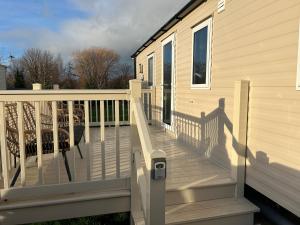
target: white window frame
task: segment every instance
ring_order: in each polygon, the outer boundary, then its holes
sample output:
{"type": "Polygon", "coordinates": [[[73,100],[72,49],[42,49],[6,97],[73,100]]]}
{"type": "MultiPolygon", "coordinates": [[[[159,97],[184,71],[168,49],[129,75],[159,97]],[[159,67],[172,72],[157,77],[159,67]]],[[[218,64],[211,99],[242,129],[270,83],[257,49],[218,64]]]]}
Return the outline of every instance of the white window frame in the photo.
{"type": "Polygon", "coordinates": [[[191,88],[194,89],[210,89],[211,83],[211,53],[212,33],[212,18],[208,18],[208,19],[196,26],[192,29],[192,51],[191,75],[191,88]],[[207,26],[208,27],[207,36],[208,34],[207,43],[207,55],[206,74],[206,83],[204,84],[193,84],[193,76],[194,56],[194,34],[198,31],[207,26]]]}
{"type": "Polygon", "coordinates": [[[298,33],[299,37],[298,44],[298,50],[297,65],[297,77],[296,90],[300,91],[300,20],[299,23],[299,28],[298,33]]]}
{"type": "Polygon", "coordinates": [[[156,70],[155,62],[156,62],[155,58],[155,54],[154,52],[150,54],[147,57],[147,81],[149,81],[149,59],[152,58],[153,58],[153,82],[151,86],[149,87],[155,87],[156,85],[156,74],[155,70],[156,70]]]}
{"type": "Polygon", "coordinates": [[[176,90],[175,92],[176,82],[176,65],[175,61],[176,55],[176,33],[172,33],[172,34],[162,41],[161,42],[161,90],[161,108],[163,111],[163,95],[164,75],[164,50],[164,46],[170,42],[172,42],[172,68],[171,93],[171,125],[170,125],[163,123],[163,113],[161,113],[161,118],[162,126],[167,129],[173,131],[175,130],[173,112],[176,110],[175,105],[175,96],[176,90]]]}

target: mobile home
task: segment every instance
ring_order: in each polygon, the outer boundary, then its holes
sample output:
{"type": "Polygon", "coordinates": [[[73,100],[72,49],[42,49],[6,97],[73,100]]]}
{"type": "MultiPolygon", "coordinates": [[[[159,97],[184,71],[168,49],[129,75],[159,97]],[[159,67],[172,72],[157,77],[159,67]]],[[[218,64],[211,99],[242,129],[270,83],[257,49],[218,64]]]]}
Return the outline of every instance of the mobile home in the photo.
{"type": "MultiPolygon", "coordinates": [[[[298,115],[300,111],[300,49],[299,41],[300,1],[296,0],[285,1],[219,0],[192,0],[140,47],[132,56],[134,58],[137,78],[143,77],[145,82],[155,91],[153,118],[167,130],[175,135],[178,140],[190,145],[216,163],[231,171],[241,164],[246,164],[244,183],[299,217],[300,213],[300,120],[298,115]],[[246,160],[241,159],[236,165],[233,160],[236,143],[246,145],[246,160]],[[236,106],[240,108],[245,117],[237,119],[235,114],[236,106]],[[241,126],[243,135],[235,130],[235,126],[241,126]]],[[[241,174],[233,174],[237,180],[241,174]]]]}
{"type": "Polygon", "coordinates": [[[0,201],[0,224],[19,224],[124,212],[131,212],[131,224],[142,225],[220,225],[254,225],[254,213],[265,210],[269,205],[262,205],[262,198],[288,213],[289,218],[283,218],[272,209],[272,215],[280,225],[290,218],[298,220],[300,215],[300,120],[298,116],[300,109],[300,61],[299,34],[300,0],[283,1],[277,0],[191,0],[142,45],[132,56],[135,63],[136,79],[130,81],[129,89],[114,90],[43,90],[40,84],[34,84],[33,90],[0,91],[0,147],[1,152],[0,201]]]}

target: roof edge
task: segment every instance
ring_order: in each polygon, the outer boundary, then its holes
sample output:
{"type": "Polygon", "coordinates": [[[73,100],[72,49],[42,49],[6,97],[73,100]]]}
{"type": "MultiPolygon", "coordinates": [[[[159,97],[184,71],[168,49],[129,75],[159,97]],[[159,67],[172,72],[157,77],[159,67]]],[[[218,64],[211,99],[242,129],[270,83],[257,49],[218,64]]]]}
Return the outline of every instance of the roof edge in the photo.
{"type": "Polygon", "coordinates": [[[143,44],[131,55],[131,58],[136,58],[143,50],[149,46],[155,41],[168,31],[190,13],[204,2],[208,1],[206,0],[191,0],[178,12],[168,21],[156,32],[143,44]]]}

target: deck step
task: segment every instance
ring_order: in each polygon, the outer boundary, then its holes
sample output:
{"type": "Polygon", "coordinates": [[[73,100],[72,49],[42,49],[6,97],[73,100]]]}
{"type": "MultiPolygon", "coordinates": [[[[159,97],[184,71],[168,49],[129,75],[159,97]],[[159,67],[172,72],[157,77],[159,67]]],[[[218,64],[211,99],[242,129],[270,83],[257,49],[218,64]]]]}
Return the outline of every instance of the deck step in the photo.
{"type": "MultiPolygon", "coordinates": [[[[243,198],[239,199],[231,198],[223,198],[225,199],[220,199],[205,201],[189,203],[172,205],[166,207],[166,225],[221,225],[253,225],[253,216],[259,209],[247,200],[243,198]]],[[[144,225],[144,220],[142,214],[138,213],[135,217],[135,225],[144,225]]]]}
{"type": "Polygon", "coordinates": [[[170,205],[187,203],[203,201],[216,199],[229,198],[234,196],[236,182],[231,179],[221,179],[206,184],[196,185],[188,185],[178,188],[167,189],[166,196],[166,206],[170,205]]]}
{"type": "Polygon", "coordinates": [[[2,202],[0,205],[0,224],[15,224],[26,223],[30,223],[48,221],[73,218],[115,213],[130,211],[130,190],[114,190],[112,191],[107,191],[82,193],[72,194],[61,196],[31,200],[2,202]]]}

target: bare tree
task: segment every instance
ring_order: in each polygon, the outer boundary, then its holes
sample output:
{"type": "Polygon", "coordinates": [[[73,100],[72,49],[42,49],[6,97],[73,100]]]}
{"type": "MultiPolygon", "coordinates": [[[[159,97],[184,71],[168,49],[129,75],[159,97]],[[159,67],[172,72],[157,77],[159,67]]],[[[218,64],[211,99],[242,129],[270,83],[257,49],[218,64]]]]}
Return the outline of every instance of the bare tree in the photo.
{"type": "Polygon", "coordinates": [[[129,80],[133,78],[133,69],[131,65],[127,63],[122,63],[124,64],[119,64],[117,68],[116,74],[117,75],[110,79],[109,86],[109,88],[116,89],[122,89],[129,88],[129,80]]]}
{"type": "Polygon", "coordinates": [[[79,74],[80,80],[82,87],[92,89],[99,89],[107,87],[107,83],[118,62],[119,58],[118,54],[112,50],[101,48],[92,48],[80,51],[79,51],[74,54],[74,62],[76,74],[79,74]]]}
{"type": "Polygon", "coordinates": [[[62,77],[61,78],[60,84],[61,88],[66,89],[75,89],[79,88],[79,82],[78,75],[74,73],[74,67],[72,63],[73,62],[69,62],[65,65],[64,70],[64,72],[62,77]]]}
{"type": "Polygon", "coordinates": [[[127,63],[122,63],[124,64],[120,64],[119,67],[119,76],[123,77],[130,76],[132,73],[132,67],[131,65],[127,63]]]}
{"type": "Polygon", "coordinates": [[[34,48],[32,48],[25,51],[24,55],[21,57],[20,61],[25,71],[26,77],[28,82],[33,83],[37,82],[42,84],[43,88],[52,88],[53,84],[57,83],[59,81],[59,77],[62,72],[62,60],[60,56],[56,57],[48,51],[43,50],[34,48]]]}

